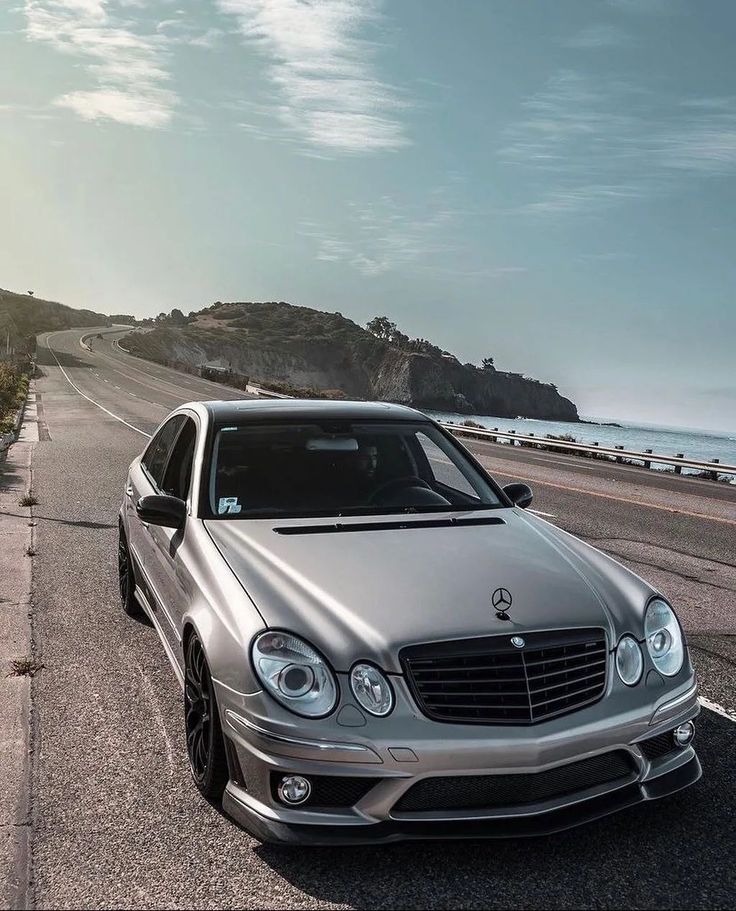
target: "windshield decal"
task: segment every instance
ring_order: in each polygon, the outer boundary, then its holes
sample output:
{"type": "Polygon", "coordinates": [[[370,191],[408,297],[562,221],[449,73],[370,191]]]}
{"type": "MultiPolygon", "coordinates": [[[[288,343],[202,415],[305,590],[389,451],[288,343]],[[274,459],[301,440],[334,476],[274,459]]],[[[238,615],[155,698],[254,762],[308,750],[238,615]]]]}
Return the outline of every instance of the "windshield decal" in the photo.
{"type": "Polygon", "coordinates": [[[229,514],[236,514],[241,512],[241,506],[238,501],[238,497],[220,497],[218,501],[218,515],[229,514]]]}

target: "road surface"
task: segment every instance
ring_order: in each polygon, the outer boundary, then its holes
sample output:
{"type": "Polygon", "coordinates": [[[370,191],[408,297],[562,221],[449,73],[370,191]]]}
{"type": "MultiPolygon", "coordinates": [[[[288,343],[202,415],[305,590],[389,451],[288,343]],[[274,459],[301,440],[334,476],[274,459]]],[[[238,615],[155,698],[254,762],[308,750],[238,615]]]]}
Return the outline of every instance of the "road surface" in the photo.
{"type": "MultiPolygon", "coordinates": [[[[109,334],[84,350],[79,330],[55,333],[39,341],[39,440],[33,458],[37,555],[33,559],[33,631],[44,669],[33,681],[32,894],[36,907],[304,907],[410,908],[733,907],[736,897],[734,766],[736,723],[709,709],[699,719],[697,744],[705,774],[699,785],[666,801],[642,806],[576,831],[532,841],[403,844],[384,848],[286,849],[259,845],[200,798],[188,776],[182,733],[181,694],[152,627],[126,618],[118,607],[116,569],[117,514],[128,464],[169,410],[190,399],[243,397],[241,393],[128,356],[109,334]]],[[[688,632],[704,695],[727,710],[736,708],[734,685],[736,488],[551,453],[474,442],[469,445],[502,483],[523,478],[535,488],[534,506],[550,521],[587,539],[655,582],[674,602],[688,632]]]]}

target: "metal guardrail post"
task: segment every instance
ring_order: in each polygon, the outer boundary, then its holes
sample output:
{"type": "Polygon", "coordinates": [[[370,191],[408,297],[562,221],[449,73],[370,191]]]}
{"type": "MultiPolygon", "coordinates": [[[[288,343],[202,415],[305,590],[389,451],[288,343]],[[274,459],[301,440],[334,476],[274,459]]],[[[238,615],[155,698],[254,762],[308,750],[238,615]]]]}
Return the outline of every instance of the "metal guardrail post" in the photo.
{"type": "MultiPolygon", "coordinates": [[[[678,465],[674,465],[674,472],[677,474],[681,474],[682,470],[682,466],[678,465]]],[[[680,453],[676,453],[676,458],[684,458],[684,454],[680,453]]]]}
{"type": "MultiPolygon", "coordinates": [[[[651,461],[649,460],[644,460],[643,464],[646,469],[651,469],[651,461]]],[[[653,450],[651,449],[645,449],[645,453],[650,454],[652,454],[653,450]]]]}
{"type": "MultiPolygon", "coordinates": [[[[715,470],[709,473],[712,480],[717,481],[718,479],[718,472],[719,471],[715,470]]],[[[720,460],[717,458],[715,458],[711,461],[716,464],[719,464],[720,460]]]]}
{"type": "MultiPolygon", "coordinates": [[[[624,461],[623,460],[622,457],[616,457],[616,462],[620,464],[624,461]]],[[[618,450],[623,450],[625,446],[621,445],[617,445],[614,447],[618,450]]]]}

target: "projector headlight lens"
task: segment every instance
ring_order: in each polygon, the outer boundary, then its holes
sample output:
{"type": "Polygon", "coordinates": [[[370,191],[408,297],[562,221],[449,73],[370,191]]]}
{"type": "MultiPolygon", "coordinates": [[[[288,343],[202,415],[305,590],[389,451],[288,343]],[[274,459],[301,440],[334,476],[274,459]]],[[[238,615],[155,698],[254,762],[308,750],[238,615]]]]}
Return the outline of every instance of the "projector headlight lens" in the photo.
{"type": "Polygon", "coordinates": [[[265,688],[278,702],[300,715],[312,718],[321,717],[330,713],[336,705],[338,692],[335,677],[323,657],[311,646],[300,638],[286,632],[270,631],[257,636],[252,646],[252,660],[256,675],[265,688]]]}
{"type": "Polygon", "coordinates": [[[357,663],[350,672],[350,685],[354,696],[361,706],[369,713],[376,716],[386,716],[391,712],[394,703],[393,692],[390,684],[382,672],[372,665],[365,663],[357,663]]]}
{"type": "Polygon", "coordinates": [[[616,652],[616,666],[620,678],[627,686],[634,686],[640,681],[643,670],[643,657],[640,645],[632,636],[625,635],[619,642],[616,652]]]}
{"type": "Polygon", "coordinates": [[[650,603],[647,609],[645,620],[645,637],[649,654],[656,669],[666,676],[673,676],[679,672],[684,660],[684,644],[680,625],[671,607],[663,599],[655,598],[650,603]]]}

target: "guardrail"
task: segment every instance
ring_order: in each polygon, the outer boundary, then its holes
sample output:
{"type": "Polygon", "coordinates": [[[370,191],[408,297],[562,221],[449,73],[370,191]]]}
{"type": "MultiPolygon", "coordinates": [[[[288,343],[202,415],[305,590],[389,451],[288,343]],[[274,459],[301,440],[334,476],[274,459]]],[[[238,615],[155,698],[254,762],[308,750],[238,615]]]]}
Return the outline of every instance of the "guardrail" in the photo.
{"type": "Polygon", "coordinates": [[[555,449],[574,450],[587,455],[602,455],[614,458],[619,461],[624,458],[642,461],[645,468],[650,468],[652,463],[674,466],[675,472],[679,474],[683,468],[710,473],[714,479],[720,474],[736,475],[736,465],[722,464],[716,459],[710,462],[687,459],[681,454],[671,456],[647,450],[643,452],[626,449],[622,446],[607,447],[596,444],[587,444],[557,440],[531,434],[520,434],[513,431],[503,431],[496,429],[476,428],[448,422],[440,422],[443,427],[456,434],[485,439],[497,442],[499,438],[532,446],[555,449]]]}
{"type": "MultiPolygon", "coordinates": [[[[642,461],[645,468],[650,469],[652,463],[671,465],[679,475],[683,468],[697,471],[708,472],[715,481],[719,474],[728,474],[736,476],[736,465],[722,464],[717,458],[710,462],[686,459],[683,454],[672,456],[656,454],[650,449],[643,452],[625,449],[623,446],[603,447],[597,443],[587,444],[551,439],[545,436],[536,436],[532,433],[526,434],[519,434],[514,431],[469,427],[449,422],[438,422],[445,428],[456,434],[485,439],[497,442],[499,438],[506,439],[512,442],[545,448],[575,450],[587,455],[603,455],[620,461],[624,458],[642,461]]],[[[247,384],[246,391],[263,397],[287,399],[291,396],[275,392],[253,384],[247,384]]],[[[116,340],[113,344],[122,350],[131,353],[116,340]]]]}

